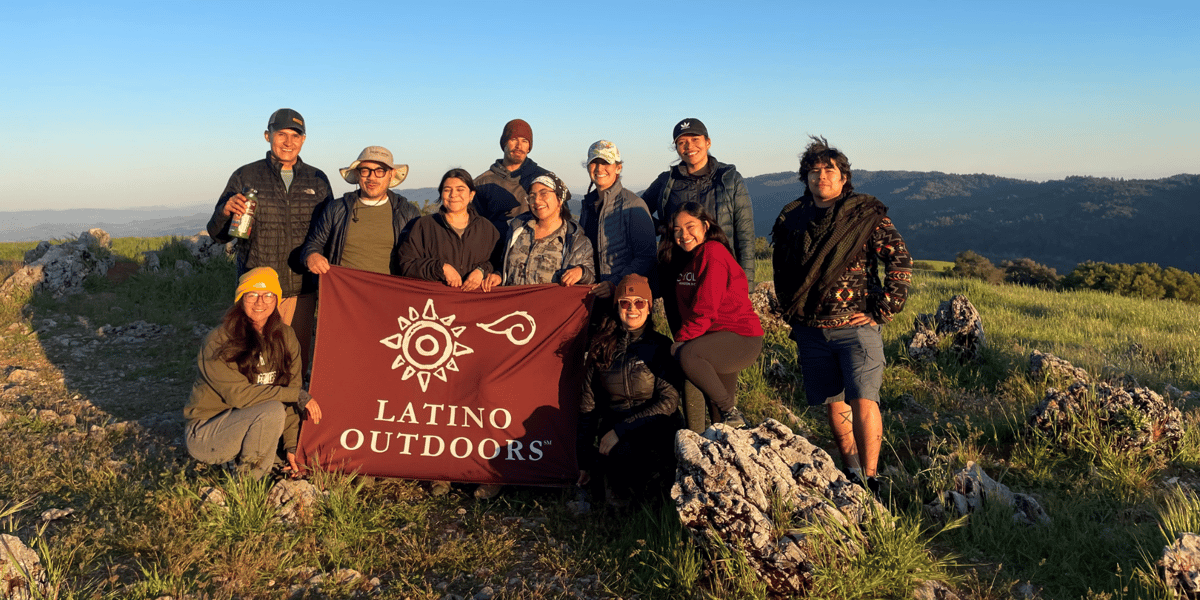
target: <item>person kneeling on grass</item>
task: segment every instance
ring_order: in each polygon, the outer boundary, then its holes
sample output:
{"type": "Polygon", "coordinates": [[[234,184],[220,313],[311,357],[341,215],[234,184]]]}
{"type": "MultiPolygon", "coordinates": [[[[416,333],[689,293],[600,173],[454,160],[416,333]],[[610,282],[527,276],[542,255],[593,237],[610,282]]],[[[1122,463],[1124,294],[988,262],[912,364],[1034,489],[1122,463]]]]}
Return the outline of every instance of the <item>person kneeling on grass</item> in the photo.
{"type": "Polygon", "coordinates": [[[675,466],[674,439],[683,422],[678,411],[680,396],[674,382],[682,378],[669,351],[671,343],[667,337],[655,331],[651,316],[653,300],[648,280],[641,275],[631,274],[622,279],[616,289],[616,310],[609,304],[591,339],[586,366],[585,382],[580,403],[577,449],[580,472],[577,484],[582,487],[590,483],[593,472],[604,476],[608,504],[623,507],[630,498],[647,492],[656,475],[664,486],[672,483],[675,466]]]}
{"type": "Polygon", "coordinates": [[[189,454],[198,461],[214,465],[236,460],[239,470],[257,478],[266,475],[277,462],[294,473],[299,472],[295,458],[301,414],[318,424],[322,415],[320,406],[302,387],[301,352],[299,343],[291,327],[283,323],[277,308],[281,289],[277,273],[271,267],[259,267],[249,271],[240,278],[233,305],[226,313],[221,324],[209,334],[197,358],[199,372],[185,409],[185,445],[189,454]]]}

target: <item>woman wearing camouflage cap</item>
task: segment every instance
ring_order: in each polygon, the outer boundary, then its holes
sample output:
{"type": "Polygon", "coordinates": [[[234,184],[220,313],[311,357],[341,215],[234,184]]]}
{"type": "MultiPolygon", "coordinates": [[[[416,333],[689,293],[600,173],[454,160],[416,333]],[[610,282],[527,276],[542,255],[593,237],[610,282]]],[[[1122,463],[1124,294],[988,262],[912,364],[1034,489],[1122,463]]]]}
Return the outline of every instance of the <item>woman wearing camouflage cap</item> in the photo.
{"type": "Polygon", "coordinates": [[[600,140],[590,146],[585,166],[591,180],[588,193],[584,197],[579,221],[595,250],[598,283],[593,288],[600,299],[610,297],[616,284],[631,273],[651,278],[656,260],[656,245],[652,218],[645,202],[633,192],[623,187],[620,180],[623,163],[618,148],[610,141],[600,140]]]}

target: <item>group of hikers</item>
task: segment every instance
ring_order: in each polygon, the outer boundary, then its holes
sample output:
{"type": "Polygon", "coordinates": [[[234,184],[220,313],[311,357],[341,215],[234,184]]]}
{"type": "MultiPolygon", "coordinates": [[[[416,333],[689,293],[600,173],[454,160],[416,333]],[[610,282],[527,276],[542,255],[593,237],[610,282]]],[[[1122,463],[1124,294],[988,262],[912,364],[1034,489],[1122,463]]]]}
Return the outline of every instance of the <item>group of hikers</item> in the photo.
{"type": "MultiPolygon", "coordinates": [[[[616,145],[603,139],[589,146],[585,164],[591,182],[577,220],[567,208],[571,195],[561,178],[530,160],[534,137],[529,123],[516,118],[505,125],[499,141],[504,155],[477,177],[457,167],[440,178],[438,211],[428,216],[393,190],[409,173],[385,147],[369,146],[339,174],[358,189],[334,199],[326,174],[299,159],[306,136],[304,119],[286,107],[271,114],[264,136],[270,147],[266,157],[234,171],[206,228],[215,241],[231,242],[230,223],[253,208],[253,228],[236,245],[238,284],[233,305],[206,339],[198,357],[199,373],[185,409],[187,451],[197,460],[214,465],[233,461],[252,476],[300,471],[295,456],[302,420],[317,422],[336,399],[315,399],[306,392],[319,278],[332,265],[443,283],[464,292],[485,293],[500,285],[587,285],[594,296],[578,422],[579,486],[602,480],[610,503],[620,504],[655,482],[672,480],[675,432],[683,427],[703,432],[707,418],[734,428],[747,426],[737,406],[737,376],[761,354],[764,331],[748,297],[755,267],[753,212],[747,187],[735,167],[713,158],[708,130],[699,119],[687,118],[674,125],[672,137],[680,162],[661,174],[640,196],[621,185],[622,157],[616,145]],[[672,338],[655,331],[651,310],[661,296],[672,338]]],[[[813,137],[800,159],[799,175],[806,188],[802,197],[784,206],[772,230],[775,290],[796,347],[809,404],[825,405],[847,477],[874,492],[882,426],[878,403],[884,363],[880,326],[902,310],[911,278],[911,258],[878,199],[853,192],[849,159],[822,138],[813,137]]],[[[475,489],[476,498],[493,498],[502,486],[488,483],[475,489]]],[[[447,492],[449,482],[433,482],[433,493],[447,492]]]]}

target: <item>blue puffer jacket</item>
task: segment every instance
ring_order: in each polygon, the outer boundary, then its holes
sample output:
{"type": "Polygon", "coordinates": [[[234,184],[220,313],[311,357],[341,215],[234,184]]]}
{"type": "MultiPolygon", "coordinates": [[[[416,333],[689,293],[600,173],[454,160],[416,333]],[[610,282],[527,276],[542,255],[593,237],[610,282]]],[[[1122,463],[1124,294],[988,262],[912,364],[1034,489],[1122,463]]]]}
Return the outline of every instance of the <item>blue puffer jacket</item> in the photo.
{"type": "Polygon", "coordinates": [[[582,200],[580,223],[595,248],[597,281],[618,284],[622,278],[635,272],[653,281],[652,273],[657,259],[654,226],[649,210],[645,202],[633,192],[624,188],[619,179],[609,188],[603,191],[591,189],[582,200]]]}
{"type": "MultiPolygon", "coordinates": [[[[353,208],[358,201],[358,191],[352,191],[337,199],[329,201],[319,210],[310,227],[301,251],[302,261],[306,262],[310,255],[320,253],[333,265],[340,265],[350,219],[353,214],[353,208]]],[[[388,190],[387,194],[393,216],[394,241],[389,262],[391,275],[399,275],[398,250],[412,221],[420,217],[420,213],[417,207],[395,192],[388,190]]]]}
{"type": "Polygon", "coordinates": [[[709,155],[710,170],[707,176],[693,177],[685,173],[682,163],[661,174],[642,195],[650,211],[655,217],[658,225],[670,225],[666,222],[682,204],[692,201],[702,204],[712,213],[733,246],[735,257],[753,286],[755,267],[755,236],[752,205],[748,191],[742,178],[735,166],[718,162],[715,157],[709,155]]]}

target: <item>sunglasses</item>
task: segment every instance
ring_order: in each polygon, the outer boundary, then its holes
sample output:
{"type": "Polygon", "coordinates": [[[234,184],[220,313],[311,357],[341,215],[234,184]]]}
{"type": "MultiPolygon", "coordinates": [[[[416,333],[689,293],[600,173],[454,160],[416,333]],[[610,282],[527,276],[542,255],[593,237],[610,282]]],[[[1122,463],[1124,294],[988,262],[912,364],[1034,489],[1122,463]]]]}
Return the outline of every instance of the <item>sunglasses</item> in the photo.
{"type": "Polygon", "coordinates": [[[649,303],[647,300],[639,298],[635,299],[622,298],[618,300],[618,305],[621,309],[628,310],[632,308],[639,310],[645,309],[649,303]]]}

